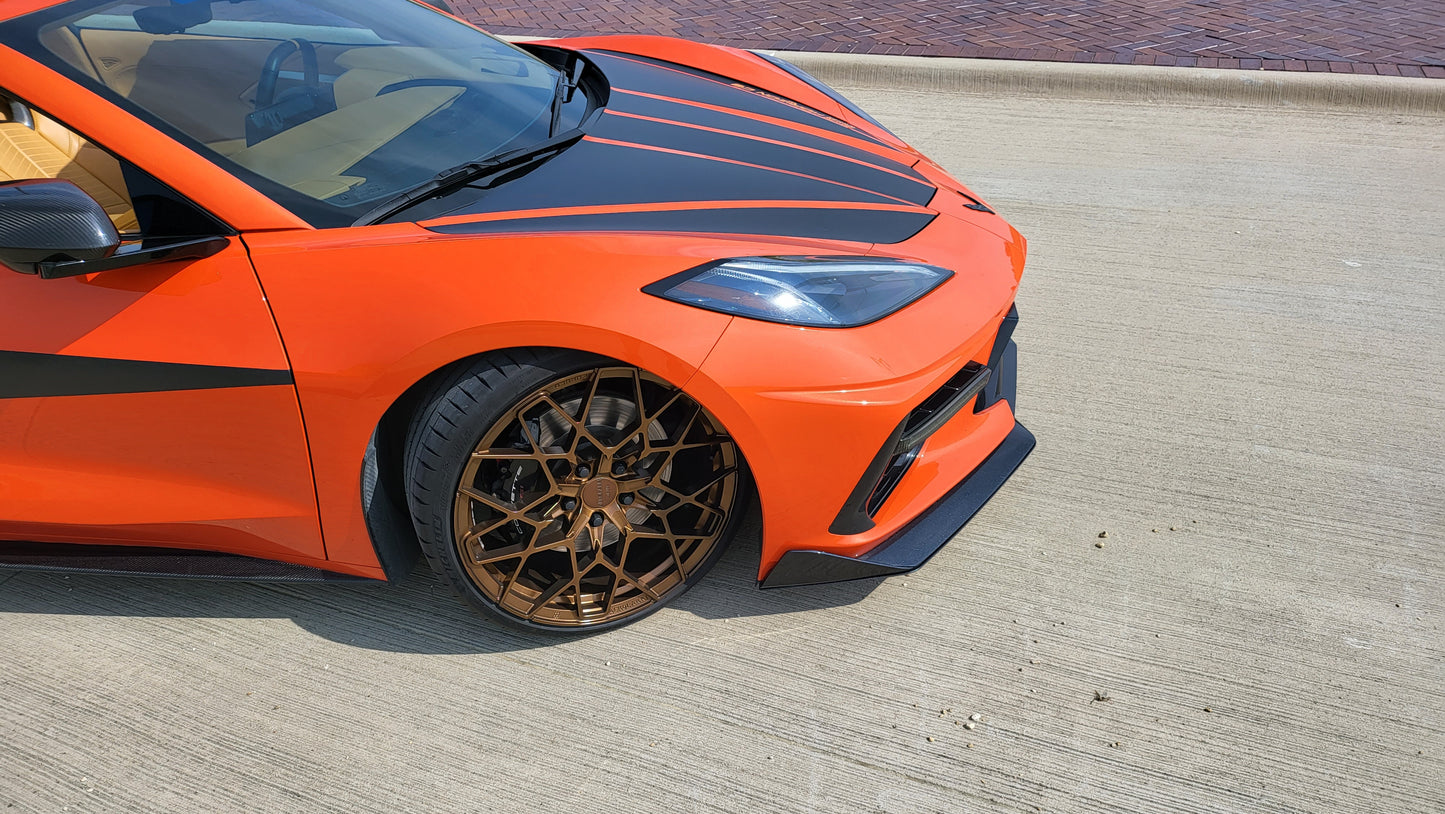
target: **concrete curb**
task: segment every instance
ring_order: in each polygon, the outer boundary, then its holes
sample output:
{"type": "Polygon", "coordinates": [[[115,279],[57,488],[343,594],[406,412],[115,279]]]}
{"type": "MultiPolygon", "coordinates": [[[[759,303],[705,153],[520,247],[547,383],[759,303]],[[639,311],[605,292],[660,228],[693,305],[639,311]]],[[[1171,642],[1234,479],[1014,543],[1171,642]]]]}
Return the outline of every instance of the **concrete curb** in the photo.
{"type": "Polygon", "coordinates": [[[1287,72],[996,60],[767,51],[792,62],[828,84],[844,87],[873,87],[994,96],[1020,96],[1246,107],[1279,107],[1431,115],[1445,114],[1445,81],[1413,78],[1287,72]]]}

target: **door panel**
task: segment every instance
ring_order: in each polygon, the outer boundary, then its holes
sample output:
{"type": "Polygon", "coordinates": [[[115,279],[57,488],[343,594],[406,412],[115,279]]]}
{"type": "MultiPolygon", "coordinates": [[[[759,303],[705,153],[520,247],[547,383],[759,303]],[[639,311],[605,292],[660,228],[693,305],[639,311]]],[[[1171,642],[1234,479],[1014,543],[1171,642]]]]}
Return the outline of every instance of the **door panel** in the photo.
{"type": "Polygon", "coordinates": [[[243,246],[234,237],[226,251],[202,260],[178,261],[69,279],[45,280],[0,269],[0,496],[0,539],[46,542],[161,544],[303,561],[324,559],[304,430],[286,358],[243,246]]]}
{"type": "MultiPolygon", "coordinates": [[[[46,280],[0,268],[0,540],[66,543],[122,543],[222,551],[312,565],[326,565],[305,431],[287,356],[241,238],[230,236],[225,249],[209,257],[155,263],[73,278],[46,280]]],[[[251,190],[88,92],[0,47],[1,92],[31,112],[13,123],[48,122],[114,158],[121,170],[117,193],[129,197],[141,237],[157,242],[235,233],[205,209],[228,216],[231,227],[278,228],[294,223],[251,190]]],[[[46,136],[51,145],[71,142],[46,136]]]]}
{"type": "Polygon", "coordinates": [[[286,358],[241,240],[233,238],[227,249],[207,259],[152,264],[118,271],[66,279],[46,280],[0,268],[0,307],[19,318],[0,320],[0,350],[55,353],[193,364],[286,369],[286,358]]]}
{"type": "Polygon", "coordinates": [[[321,558],[308,469],[278,455],[277,444],[300,443],[298,427],[284,418],[295,413],[295,396],[284,386],[5,400],[0,411],[0,512],[3,537],[41,542],[114,543],[223,550],[267,558],[289,553],[311,558],[321,558]]]}

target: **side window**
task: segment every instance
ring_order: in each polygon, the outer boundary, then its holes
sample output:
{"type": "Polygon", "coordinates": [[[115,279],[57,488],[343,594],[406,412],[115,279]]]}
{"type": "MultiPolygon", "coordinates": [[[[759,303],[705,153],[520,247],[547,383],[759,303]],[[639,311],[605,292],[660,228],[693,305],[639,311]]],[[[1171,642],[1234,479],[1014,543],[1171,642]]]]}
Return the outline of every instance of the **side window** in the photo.
{"type": "Polygon", "coordinates": [[[33,179],[57,179],[70,181],[100,204],[125,240],[210,236],[229,233],[228,229],[142,170],[120,159],[30,105],[0,90],[0,182],[33,179]]]}

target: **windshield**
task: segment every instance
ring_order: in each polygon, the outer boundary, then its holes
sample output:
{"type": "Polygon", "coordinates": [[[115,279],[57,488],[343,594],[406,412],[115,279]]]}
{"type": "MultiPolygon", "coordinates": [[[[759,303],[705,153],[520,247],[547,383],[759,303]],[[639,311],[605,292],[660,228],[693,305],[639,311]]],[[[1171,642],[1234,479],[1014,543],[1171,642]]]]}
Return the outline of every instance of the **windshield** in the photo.
{"type": "Polygon", "coordinates": [[[530,54],[410,0],[148,0],[137,2],[76,1],[9,23],[6,41],[53,65],[59,61],[73,69],[67,73],[156,124],[319,227],[351,223],[355,215],[458,164],[547,139],[559,72],[530,54]],[[16,26],[27,29],[29,42],[14,43],[16,26]]]}

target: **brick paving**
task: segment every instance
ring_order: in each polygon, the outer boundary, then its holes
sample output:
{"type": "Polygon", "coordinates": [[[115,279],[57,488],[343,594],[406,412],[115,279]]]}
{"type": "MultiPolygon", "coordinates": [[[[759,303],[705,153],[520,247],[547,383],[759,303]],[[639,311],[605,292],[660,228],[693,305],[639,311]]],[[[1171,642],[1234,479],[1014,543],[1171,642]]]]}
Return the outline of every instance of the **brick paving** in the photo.
{"type": "Polygon", "coordinates": [[[1445,0],[1074,0],[964,0],[946,3],[940,0],[563,0],[450,0],[454,9],[494,34],[553,36],[606,33],[660,34],[737,47],[862,53],[1352,73],[1445,78],[1445,0]]]}

